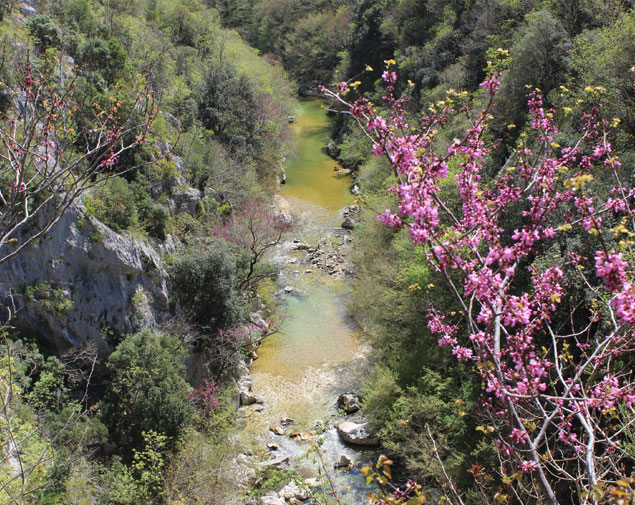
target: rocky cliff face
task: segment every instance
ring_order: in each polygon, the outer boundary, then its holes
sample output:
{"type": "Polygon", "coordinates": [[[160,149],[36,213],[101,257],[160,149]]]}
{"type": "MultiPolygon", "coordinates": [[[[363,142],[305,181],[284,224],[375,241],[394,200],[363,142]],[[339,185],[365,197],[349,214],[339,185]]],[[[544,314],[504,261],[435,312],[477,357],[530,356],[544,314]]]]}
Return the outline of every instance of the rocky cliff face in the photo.
{"type": "Polygon", "coordinates": [[[120,235],[96,220],[85,218],[83,206],[77,205],[68,210],[50,234],[12,259],[0,266],[0,305],[11,308],[12,316],[11,324],[27,334],[33,334],[43,342],[58,351],[93,343],[101,355],[109,354],[121,335],[153,327],[169,317],[169,280],[158,252],[145,240],[129,235],[120,235]]]}

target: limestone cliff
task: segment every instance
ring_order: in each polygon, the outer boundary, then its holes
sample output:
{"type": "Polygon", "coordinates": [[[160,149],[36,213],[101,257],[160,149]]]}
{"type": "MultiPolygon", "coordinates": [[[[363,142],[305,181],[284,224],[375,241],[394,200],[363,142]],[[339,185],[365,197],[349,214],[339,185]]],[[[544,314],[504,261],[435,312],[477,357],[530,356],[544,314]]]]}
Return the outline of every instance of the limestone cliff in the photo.
{"type": "Polygon", "coordinates": [[[156,249],[144,239],[116,233],[95,219],[84,217],[84,209],[80,204],[69,209],[49,234],[14,258],[0,266],[0,303],[12,311],[11,324],[26,334],[32,334],[57,351],[93,343],[102,355],[108,354],[120,336],[144,328],[151,328],[169,317],[169,280],[160,256],[156,249]]]}

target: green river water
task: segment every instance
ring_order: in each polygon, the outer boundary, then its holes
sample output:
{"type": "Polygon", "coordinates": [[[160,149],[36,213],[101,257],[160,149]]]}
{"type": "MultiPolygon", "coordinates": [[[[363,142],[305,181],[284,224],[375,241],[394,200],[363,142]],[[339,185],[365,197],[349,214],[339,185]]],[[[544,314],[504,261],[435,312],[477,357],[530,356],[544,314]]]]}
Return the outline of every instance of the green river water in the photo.
{"type": "MultiPolygon", "coordinates": [[[[345,279],[331,276],[314,267],[307,259],[307,251],[294,251],[293,238],[313,246],[321,239],[341,242],[344,231],[339,228],[343,220],[340,210],[354,200],[349,190],[352,180],[349,176],[340,176],[333,169],[336,163],[325,152],[331,125],[319,99],[300,102],[295,114],[295,122],[290,125],[297,145],[285,165],[287,180],[276,199],[280,210],[294,217],[295,227],[287,242],[279,247],[272,257],[281,267],[279,290],[276,296],[277,310],[286,317],[281,332],[268,338],[257,350],[259,358],[252,365],[253,392],[264,400],[264,408],[255,406],[243,407],[247,411],[241,437],[244,444],[261,453],[266,443],[276,443],[285,454],[291,455],[293,467],[306,477],[315,476],[316,468],[300,456],[308,451],[308,444],[270,433],[269,428],[280,425],[280,418],[290,417],[295,422],[286,433],[312,431],[316,421],[334,419],[337,415],[336,400],[339,393],[359,388],[359,378],[364,362],[358,341],[358,331],[347,314],[346,304],[349,288],[345,279]],[[293,289],[290,295],[283,288],[293,289]]],[[[342,446],[335,431],[331,429],[325,435],[326,461],[338,485],[343,503],[363,503],[357,499],[364,490],[363,483],[356,470],[350,471],[333,470],[333,461],[344,453],[360,462],[360,455],[354,448],[342,446]]]]}

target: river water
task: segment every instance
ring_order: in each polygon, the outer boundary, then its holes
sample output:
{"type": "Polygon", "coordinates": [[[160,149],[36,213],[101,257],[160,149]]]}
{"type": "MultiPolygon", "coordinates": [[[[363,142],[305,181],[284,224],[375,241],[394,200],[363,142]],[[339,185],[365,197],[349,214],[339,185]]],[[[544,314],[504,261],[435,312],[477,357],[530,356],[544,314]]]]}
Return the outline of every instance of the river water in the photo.
{"type": "Polygon", "coordinates": [[[264,406],[242,407],[246,411],[241,439],[253,452],[261,454],[268,443],[275,443],[279,448],[264,457],[274,458],[282,454],[291,456],[291,466],[305,478],[314,477],[320,473],[310,441],[301,442],[288,436],[292,433],[309,433],[315,431],[316,421],[323,421],[327,428],[321,437],[324,465],[336,483],[340,503],[362,504],[368,491],[359,472],[359,467],[368,462],[372,454],[341,444],[331,423],[339,418],[335,399],[344,391],[357,390],[364,370],[364,362],[357,329],[347,313],[346,303],[349,287],[345,278],[328,274],[312,265],[305,250],[296,250],[294,240],[313,246],[320,242],[336,246],[347,243],[348,233],[340,228],[343,219],[341,210],[354,199],[348,190],[353,180],[334,171],[335,162],[325,152],[331,125],[319,99],[300,102],[295,114],[295,122],[290,125],[295,141],[295,147],[285,166],[288,181],[281,188],[276,200],[280,209],[294,217],[295,227],[287,241],[279,246],[272,258],[282,267],[276,296],[276,309],[285,316],[281,332],[268,338],[258,349],[259,358],[252,365],[253,392],[264,400],[264,406]],[[334,470],[333,463],[344,453],[358,464],[351,470],[334,470]],[[283,418],[293,419],[293,424],[284,427],[285,435],[276,435],[269,429],[280,426],[283,418]]]}

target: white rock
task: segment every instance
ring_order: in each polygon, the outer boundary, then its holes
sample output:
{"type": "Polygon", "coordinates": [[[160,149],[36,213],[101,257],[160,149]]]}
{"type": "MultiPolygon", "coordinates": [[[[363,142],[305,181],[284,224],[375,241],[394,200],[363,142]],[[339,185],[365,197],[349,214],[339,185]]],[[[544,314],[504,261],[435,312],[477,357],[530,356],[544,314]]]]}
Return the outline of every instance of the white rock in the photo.
{"type": "Polygon", "coordinates": [[[304,488],[300,488],[294,480],[281,489],[278,494],[282,498],[286,500],[290,501],[294,499],[302,501],[308,499],[311,493],[308,489],[304,488]]]}
{"type": "Polygon", "coordinates": [[[281,498],[278,496],[274,494],[270,495],[266,495],[261,497],[260,500],[260,504],[263,505],[286,505],[285,501],[281,498]]]}
{"type": "Polygon", "coordinates": [[[356,423],[347,421],[336,425],[337,432],[342,440],[350,444],[370,446],[378,445],[378,441],[369,434],[369,423],[356,423]]]}
{"type": "Polygon", "coordinates": [[[343,454],[341,454],[338,460],[334,463],[334,468],[345,468],[351,466],[352,466],[353,462],[352,461],[347,455],[343,454]]]}

